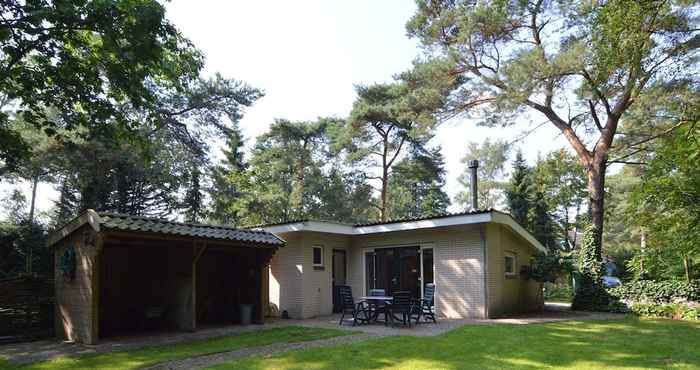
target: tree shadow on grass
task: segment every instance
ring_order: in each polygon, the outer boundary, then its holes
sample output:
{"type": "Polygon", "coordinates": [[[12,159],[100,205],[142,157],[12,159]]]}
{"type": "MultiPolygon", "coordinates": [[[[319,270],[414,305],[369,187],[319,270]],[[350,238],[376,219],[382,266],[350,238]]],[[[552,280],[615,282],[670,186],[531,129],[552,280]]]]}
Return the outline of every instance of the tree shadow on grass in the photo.
{"type": "Polygon", "coordinates": [[[496,325],[466,326],[436,337],[392,337],[366,341],[349,345],[289,352],[263,358],[248,358],[216,367],[223,369],[356,369],[404,368],[455,369],[473,368],[486,369],[501,369],[505,368],[534,369],[549,367],[582,367],[589,368],[612,367],[622,368],[637,367],[664,369],[673,366],[695,368],[700,368],[700,324],[665,320],[640,320],[630,318],[617,321],[573,321],[556,323],[525,325],[496,325]]]}

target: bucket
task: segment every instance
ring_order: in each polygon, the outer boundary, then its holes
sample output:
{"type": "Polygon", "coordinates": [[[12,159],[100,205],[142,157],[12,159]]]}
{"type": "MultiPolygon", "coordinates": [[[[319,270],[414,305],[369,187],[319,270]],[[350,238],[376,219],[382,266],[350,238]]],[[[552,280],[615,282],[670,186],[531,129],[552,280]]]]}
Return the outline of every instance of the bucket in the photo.
{"type": "Polygon", "coordinates": [[[253,309],[254,305],[252,304],[240,304],[240,324],[243,325],[250,325],[252,322],[253,313],[253,309]]]}

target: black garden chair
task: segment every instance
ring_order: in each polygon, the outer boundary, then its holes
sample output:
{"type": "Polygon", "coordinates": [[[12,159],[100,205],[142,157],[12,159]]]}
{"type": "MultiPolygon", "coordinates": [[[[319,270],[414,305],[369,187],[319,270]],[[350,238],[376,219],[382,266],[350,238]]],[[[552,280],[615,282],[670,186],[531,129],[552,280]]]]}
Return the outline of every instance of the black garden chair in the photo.
{"type": "Polygon", "coordinates": [[[407,291],[399,291],[394,293],[392,302],[386,306],[387,314],[387,318],[392,327],[396,321],[400,322],[404,325],[411,327],[411,319],[414,312],[414,306],[411,297],[411,292],[407,291]]]}
{"type": "MultiPolygon", "coordinates": [[[[384,315],[383,323],[387,321],[387,309],[386,311],[387,304],[386,302],[373,300],[374,301],[368,301],[368,306],[371,319],[375,322],[379,321],[378,319],[379,315],[384,315]]],[[[374,297],[379,296],[386,296],[386,291],[383,289],[369,289],[369,295],[374,297]]]]}
{"type": "Polygon", "coordinates": [[[351,286],[339,286],[338,289],[341,302],[341,317],[338,325],[342,325],[346,314],[352,315],[352,326],[363,323],[367,323],[369,318],[366,303],[364,301],[356,303],[353,298],[351,286]]]}
{"type": "Polygon", "coordinates": [[[428,319],[435,323],[436,323],[436,319],[434,311],[434,303],[435,285],[431,283],[425,285],[423,298],[415,301],[414,305],[414,309],[417,315],[416,324],[420,321],[421,317],[424,317],[426,322],[428,319]]]}

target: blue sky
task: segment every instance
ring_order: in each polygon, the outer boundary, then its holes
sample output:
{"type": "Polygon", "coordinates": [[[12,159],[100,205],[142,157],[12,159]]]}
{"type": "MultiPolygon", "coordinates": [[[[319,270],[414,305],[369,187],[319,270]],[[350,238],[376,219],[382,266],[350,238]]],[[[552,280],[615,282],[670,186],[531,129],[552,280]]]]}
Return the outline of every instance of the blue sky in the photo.
{"type": "MultiPolygon", "coordinates": [[[[206,55],[206,74],[221,73],[227,77],[238,79],[265,90],[266,96],[249,109],[240,124],[250,145],[277,117],[295,120],[311,120],[321,116],[347,117],[355,98],[354,85],[391,81],[394,75],[409,68],[420,51],[417,41],[406,37],[405,24],[415,11],[413,0],[293,1],[275,1],[175,0],[166,4],[169,19],[206,55]]],[[[531,124],[524,118],[516,125],[507,129],[478,127],[470,120],[458,119],[442,124],[431,144],[441,146],[446,160],[448,194],[453,198],[462,189],[456,179],[465,168],[461,161],[465,154],[467,141],[480,142],[487,138],[512,140],[542,121],[544,117],[535,117],[531,124]]],[[[551,125],[545,125],[520,143],[527,159],[532,163],[538,154],[567,145],[551,125]]],[[[40,187],[38,203],[40,209],[47,210],[59,196],[51,186],[45,184],[40,187]]],[[[5,187],[0,190],[5,194],[9,189],[5,187]]]]}

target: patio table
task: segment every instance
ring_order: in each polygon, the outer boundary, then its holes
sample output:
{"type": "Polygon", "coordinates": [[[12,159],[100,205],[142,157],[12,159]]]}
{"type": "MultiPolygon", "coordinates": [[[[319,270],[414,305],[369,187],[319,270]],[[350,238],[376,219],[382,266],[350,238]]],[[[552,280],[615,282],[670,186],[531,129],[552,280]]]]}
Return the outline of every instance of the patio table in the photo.
{"type": "MultiPolygon", "coordinates": [[[[360,299],[367,302],[369,306],[376,306],[382,303],[389,303],[394,300],[392,296],[361,296],[360,299]]],[[[369,323],[373,322],[376,323],[380,314],[375,312],[375,314],[367,319],[369,323]]]]}

